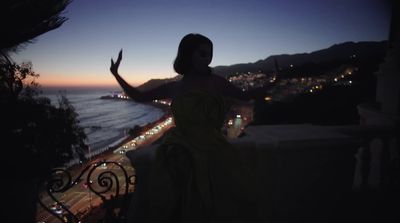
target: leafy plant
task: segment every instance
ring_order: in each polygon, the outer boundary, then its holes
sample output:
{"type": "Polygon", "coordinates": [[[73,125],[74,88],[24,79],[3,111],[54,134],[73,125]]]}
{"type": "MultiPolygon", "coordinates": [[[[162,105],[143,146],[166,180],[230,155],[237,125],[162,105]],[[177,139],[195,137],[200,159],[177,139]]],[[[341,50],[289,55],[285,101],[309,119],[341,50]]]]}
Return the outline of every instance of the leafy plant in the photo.
{"type": "Polygon", "coordinates": [[[86,135],[83,130],[79,125],[78,115],[68,100],[65,95],[61,94],[57,106],[51,103],[50,99],[40,95],[39,85],[34,81],[40,76],[33,71],[31,63],[23,63],[20,65],[6,59],[0,66],[0,88],[1,96],[0,101],[2,109],[5,112],[1,116],[1,126],[3,134],[5,140],[3,149],[5,154],[3,162],[12,166],[16,164],[22,165],[24,171],[30,173],[29,176],[35,177],[47,174],[52,168],[60,166],[74,158],[75,154],[84,159],[84,152],[86,135]]]}

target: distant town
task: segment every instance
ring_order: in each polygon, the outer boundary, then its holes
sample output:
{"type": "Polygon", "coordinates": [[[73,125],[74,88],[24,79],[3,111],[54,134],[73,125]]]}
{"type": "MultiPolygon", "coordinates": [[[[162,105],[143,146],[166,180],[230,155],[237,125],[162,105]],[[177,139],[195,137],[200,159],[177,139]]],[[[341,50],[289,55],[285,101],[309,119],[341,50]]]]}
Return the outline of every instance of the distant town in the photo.
{"type": "MultiPolygon", "coordinates": [[[[268,83],[271,87],[264,99],[267,101],[281,101],[301,93],[315,93],[329,85],[350,85],[354,82],[350,79],[352,74],[357,68],[351,65],[344,67],[337,71],[310,77],[306,75],[294,78],[279,78],[278,73],[266,74],[260,72],[256,73],[249,72],[245,73],[237,73],[231,76],[227,79],[234,85],[245,91],[264,86],[268,83]]],[[[289,66],[293,69],[293,64],[289,66]]]]}

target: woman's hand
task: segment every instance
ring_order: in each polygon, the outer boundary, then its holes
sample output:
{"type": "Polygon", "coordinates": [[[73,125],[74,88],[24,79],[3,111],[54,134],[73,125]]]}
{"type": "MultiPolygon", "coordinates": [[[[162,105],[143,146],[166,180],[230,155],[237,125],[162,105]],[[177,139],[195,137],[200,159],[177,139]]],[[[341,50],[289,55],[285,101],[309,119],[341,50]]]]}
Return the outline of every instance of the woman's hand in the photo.
{"type": "Polygon", "coordinates": [[[114,63],[113,59],[111,59],[111,63],[110,70],[113,75],[118,75],[118,70],[120,63],[122,59],[122,49],[121,49],[118,55],[118,57],[115,63],[114,63]]]}

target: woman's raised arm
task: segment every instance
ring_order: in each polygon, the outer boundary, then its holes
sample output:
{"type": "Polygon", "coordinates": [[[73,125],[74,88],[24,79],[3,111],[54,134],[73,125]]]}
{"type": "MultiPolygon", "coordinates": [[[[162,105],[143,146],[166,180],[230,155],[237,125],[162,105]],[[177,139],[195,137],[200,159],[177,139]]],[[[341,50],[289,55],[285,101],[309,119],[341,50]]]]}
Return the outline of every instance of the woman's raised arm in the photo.
{"type": "Polygon", "coordinates": [[[111,72],[114,76],[119,84],[127,95],[132,99],[139,102],[148,102],[157,99],[163,99],[172,97],[173,88],[175,87],[176,83],[172,82],[165,84],[162,85],[151,90],[144,92],[139,91],[128,83],[119,75],[118,70],[120,63],[122,59],[122,49],[121,49],[115,62],[112,58],[111,60],[111,64],[110,69],[111,72]]]}

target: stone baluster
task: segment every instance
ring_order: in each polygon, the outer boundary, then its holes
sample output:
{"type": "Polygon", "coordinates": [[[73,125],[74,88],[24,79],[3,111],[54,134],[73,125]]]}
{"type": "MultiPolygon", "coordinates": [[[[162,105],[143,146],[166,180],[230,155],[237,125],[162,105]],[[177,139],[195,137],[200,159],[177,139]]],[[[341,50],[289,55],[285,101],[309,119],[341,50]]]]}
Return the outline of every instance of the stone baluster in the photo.
{"type": "Polygon", "coordinates": [[[379,184],[380,188],[384,189],[385,188],[390,184],[391,174],[391,157],[390,144],[391,138],[389,134],[388,136],[382,137],[383,144],[381,153],[380,162],[380,180],[379,184]]]}
{"type": "Polygon", "coordinates": [[[371,152],[370,141],[369,139],[365,139],[367,140],[363,141],[363,144],[359,151],[360,154],[359,159],[361,167],[360,169],[361,173],[361,179],[360,188],[361,190],[365,190],[368,189],[368,181],[370,172],[371,158],[371,152]]]}

